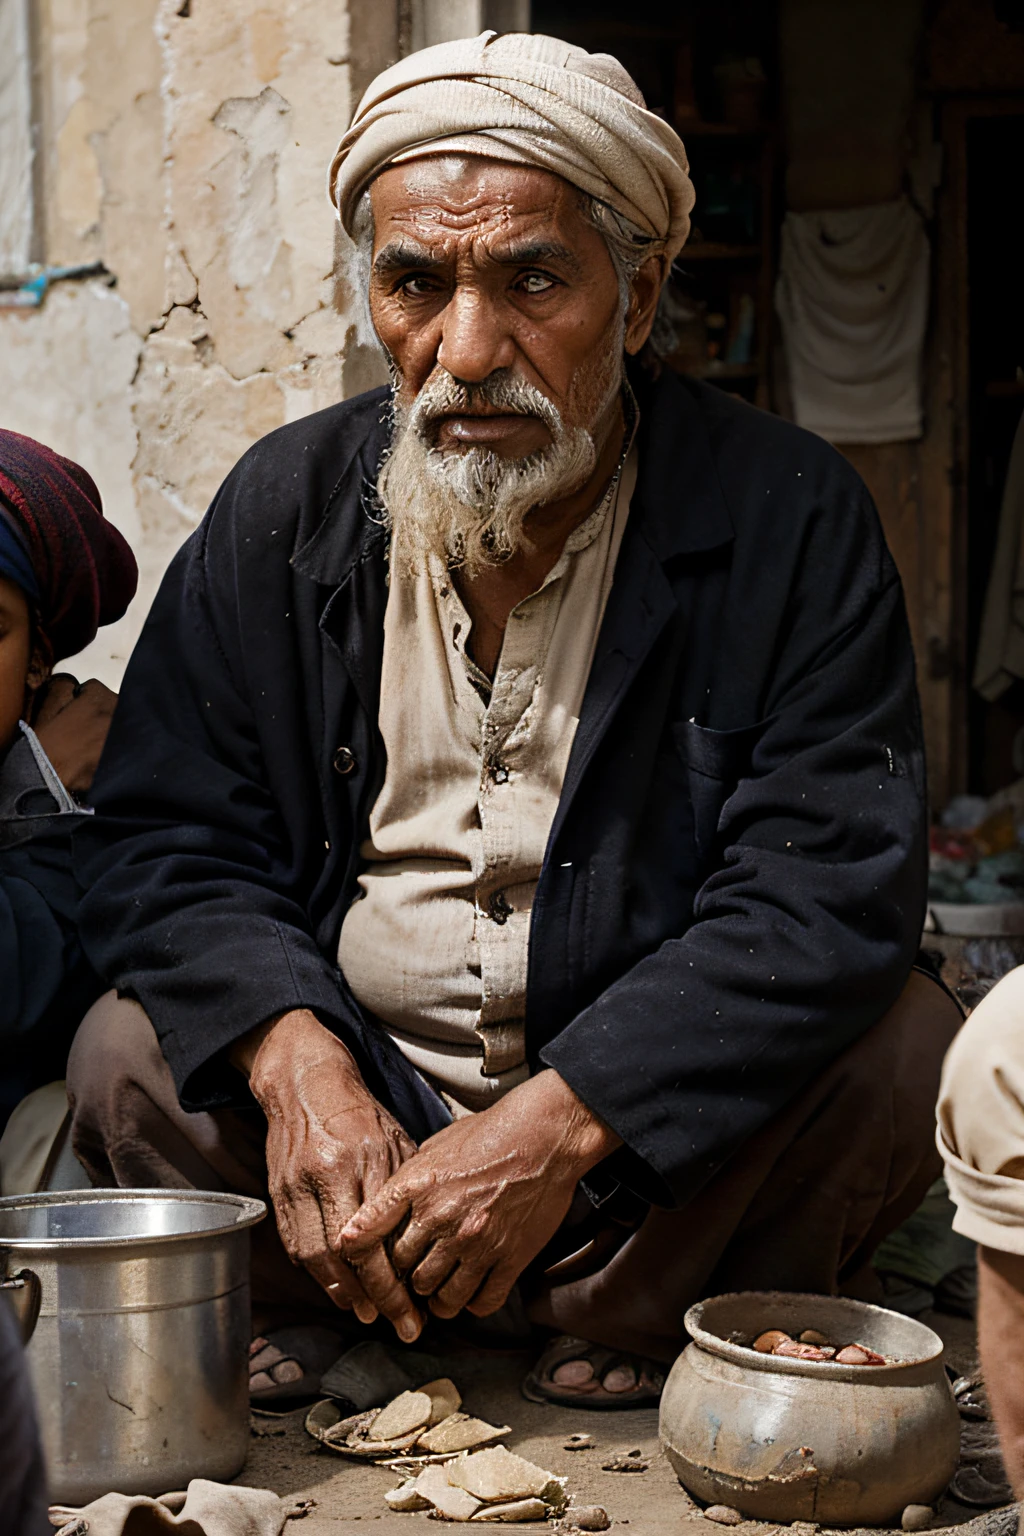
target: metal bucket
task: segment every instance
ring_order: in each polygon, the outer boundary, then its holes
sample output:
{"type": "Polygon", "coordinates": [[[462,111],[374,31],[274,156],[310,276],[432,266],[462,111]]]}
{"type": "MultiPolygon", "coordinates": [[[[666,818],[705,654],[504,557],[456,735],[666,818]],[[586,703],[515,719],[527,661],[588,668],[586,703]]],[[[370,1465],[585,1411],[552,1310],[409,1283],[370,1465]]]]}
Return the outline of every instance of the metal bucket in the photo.
{"type": "Polygon", "coordinates": [[[249,1441],[247,1355],[250,1338],[249,1229],[266,1214],[263,1202],[229,1194],[160,1190],[91,1190],[0,1198],[0,1269],[23,1326],[52,1498],[59,1503],[83,1504],[109,1491],[156,1494],[185,1486],[192,1477],[229,1480],[243,1468],[249,1441]]]}

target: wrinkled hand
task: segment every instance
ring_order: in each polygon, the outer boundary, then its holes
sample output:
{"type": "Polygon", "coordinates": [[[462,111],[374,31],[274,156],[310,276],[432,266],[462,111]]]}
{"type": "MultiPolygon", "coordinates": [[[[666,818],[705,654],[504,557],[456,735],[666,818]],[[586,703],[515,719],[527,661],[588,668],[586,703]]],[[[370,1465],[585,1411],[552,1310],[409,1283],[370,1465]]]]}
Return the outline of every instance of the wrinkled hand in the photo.
{"type": "Polygon", "coordinates": [[[55,674],[48,682],[34,712],[33,728],[46,754],[62,782],[71,793],[84,794],[90,789],[108,733],[118,696],[95,679],[79,686],[74,678],[66,674],[55,674]]]}
{"type": "Polygon", "coordinates": [[[306,1268],[341,1309],[353,1310],[363,1323],[373,1322],[379,1311],[393,1323],[400,1338],[412,1341],[422,1328],[419,1312],[394,1270],[381,1242],[366,1244],[355,1267],[341,1253],[339,1230],[363,1203],[374,1198],[416,1149],[397,1121],[371,1096],[348,1049],[310,1013],[301,1009],[282,1016],[263,1036],[249,1066],[249,1085],[268,1118],[267,1159],[270,1193],[282,1242],[293,1262],[306,1268]]]}
{"type": "MultiPolygon", "coordinates": [[[[520,1274],[556,1232],[568,1212],[578,1180],[621,1142],[578,1098],[559,1075],[549,1069],[516,1088],[483,1112],[457,1121],[429,1139],[352,1218],[341,1232],[340,1251],[363,1274],[365,1259],[409,1217],[390,1249],[397,1272],[408,1275],[415,1294],[430,1298],[429,1307],[439,1318],[452,1318],[464,1307],[479,1317],[500,1309],[520,1274]]],[[[366,1278],[367,1294],[376,1299],[366,1278]]]]}

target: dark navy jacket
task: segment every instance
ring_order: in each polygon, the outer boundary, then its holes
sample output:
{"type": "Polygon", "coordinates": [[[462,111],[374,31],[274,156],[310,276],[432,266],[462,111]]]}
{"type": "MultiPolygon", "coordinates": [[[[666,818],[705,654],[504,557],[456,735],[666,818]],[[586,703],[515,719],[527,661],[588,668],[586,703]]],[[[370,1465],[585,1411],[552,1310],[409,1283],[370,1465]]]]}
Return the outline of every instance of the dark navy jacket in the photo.
{"type": "Polygon", "coordinates": [[[85,960],[76,931],[78,898],[71,863],[71,830],[85,818],[46,763],[49,784],[27,738],[22,735],[0,761],[0,1065],[0,1130],[14,1106],[32,1089],[64,1075],[68,1049],[78,1023],[101,989],[99,981],[85,960]]]}
{"type": "MultiPolygon", "coordinates": [[[[613,1171],[640,1194],[664,1204],[684,1203],[729,1155],[897,998],[917,952],[926,888],[925,790],[914,668],[900,585],[866,489],[848,463],[821,440],[709,387],[667,376],[640,386],[639,479],[532,913],[526,1023],[529,1060],[551,1065],[626,1142],[613,1171]]],[[[84,945],[97,968],[147,1008],[188,1109],[237,1102],[245,1087],[224,1058],[229,1043],[277,1011],[306,1006],[344,1034],[358,1014],[334,963],[341,921],[358,888],[359,848],[385,767],[377,720],[386,596],[386,541],[367,497],[386,437],[380,390],[293,423],[255,444],[228,478],[202,524],[173,562],[132,659],[93,796],[98,813],[77,835],[84,945]]]]}

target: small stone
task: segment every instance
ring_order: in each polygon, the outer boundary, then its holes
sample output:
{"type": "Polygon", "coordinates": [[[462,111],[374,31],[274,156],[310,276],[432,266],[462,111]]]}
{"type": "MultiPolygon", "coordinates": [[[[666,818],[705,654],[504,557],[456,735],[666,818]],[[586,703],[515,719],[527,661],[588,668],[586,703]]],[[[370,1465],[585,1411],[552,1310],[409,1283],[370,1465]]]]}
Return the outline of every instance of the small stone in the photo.
{"type": "Polygon", "coordinates": [[[813,1329],[807,1329],[799,1334],[798,1338],[800,1343],[818,1346],[825,1346],[829,1344],[829,1340],[825,1334],[813,1329]]]}
{"type": "Polygon", "coordinates": [[[509,1522],[526,1522],[546,1519],[550,1512],[549,1507],[540,1498],[527,1498],[508,1503],[486,1505],[471,1517],[472,1522],[502,1521],[509,1522]]]}
{"type": "Polygon", "coordinates": [[[792,1342],[791,1337],[783,1331],[777,1329],[766,1331],[753,1341],[753,1349],[758,1352],[768,1354],[772,1353],[778,1345],[784,1342],[792,1342]]]}
{"type": "Polygon", "coordinates": [[[461,1396],[455,1384],[448,1378],[439,1378],[421,1386],[418,1390],[431,1398],[432,1407],[427,1427],[433,1427],[457,1412],[462,1406],[461,1396]]]}
{"type": "Polygon", "coordinates": [[[609,1460],[602,1464],[602,1470],[613,1472],[639,1473],[647,1471],[650,1465],[649,1459],[643,1457],[641,1448],[634,1448],[626,1452],[620,1452],[611,1456],[609,1460]]]}
{"type": "Polygon", "coordinates": [[[901,1522],[901,1529],[906,1532],[919,1532],[927,1530],[934,1521],[934,1512],[931,1507],[921,1504],[910,1504],[902,1511],[901,1522]]]}
{"type": "Polygon", "coordinates": [[[410,1479],[405,1482],[395,1489],[385,1492],[384,1497],[389,1509],[398,1512],[408,1512],[422,1510],[429,1507],[428,1502],[417,1490],[416,1485],[417,1479],[410,1479]]]}
{"type": "Polygon", "coordinates": [[[510,1426],[497,1427],[463,1413],[456,1412],[419,1435],[416,1444],[428,1452],[454,1454],[499,1440],[511,1432],[510,1426]]]}
{"type": "Polygon", "coordinates": [[[885,1357],[861,1345],[853,1344],[845,1347],[838,1352],[835,1357],[836,1363],[847,1365],[877,1366],[886,1364],[885,1357]]]}
{"type": "Polygon", "coordinates": [[[611,1526],[611,1520],[607,1512],[602,1506],[592,1505],[572,1508],[566,1513],[565,1524],[567,1530],[586,1532],[606,1532],[611,1526]]]}
{"type": "Polygon", "coordinates": [[[431,1396],[421,1391],[405,1391],[380,1411],[372,1424],[372,1438],[377,1441],[388,1441],[400,1438],[427,1425],[431,1417],[433,1402],[431,1396]]]}
{"type": "Polygon", "coordinates": [[[743,1517],[739,1511],[729,1506],[719,1504],[707,1507],[704,1511],[704,1517],[722,1525],[737,1525],[743,1522],[743,1517]]]}
{"type": "Polygon", "coordinates": [[[791,1358],[821,1362],[832,1359],[835,1351],[810,1344],[800,1343],[790,1340],[785,1340],[777,1345],[771,1352],[774,1357],[791,1358]]]}
{"type": "Polygon", "coordinates": [[[570,1435],[564,1443],[563,1449],[567,1451],[580,1451],[592,1448],[594,1444],[593,1436],[586,1433],[578,1432],[570,1435]]]}

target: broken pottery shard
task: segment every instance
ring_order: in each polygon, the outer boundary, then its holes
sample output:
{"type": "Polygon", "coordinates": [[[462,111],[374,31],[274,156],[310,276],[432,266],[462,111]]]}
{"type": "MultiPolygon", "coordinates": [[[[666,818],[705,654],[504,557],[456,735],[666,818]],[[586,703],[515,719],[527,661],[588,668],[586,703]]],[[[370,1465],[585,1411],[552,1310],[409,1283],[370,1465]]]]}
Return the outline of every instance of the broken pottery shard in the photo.
{"type": "Polygon", "coordinates": [[[826,1346],[829,1342],[828,1338],[822,1333],[813,1329],[807,1329],[799,1334],[798,1338],[800,1343],[819,1346],[826,1346]]]}
{"type": "Polygon", "coordinates": [[[710,1506],[704,1510],[704,1517],[722,1525],[737,1525],[742,1522],[743,1518],[739,1511],[732,1507],[719,1504],[710,1506]]]}
{"type": "Polygon", "coordinates": [[[464,1489],[486,1504],[528,1498],[541,1499],[546,1506],[561,1509],[565,1503],[565,1483],[550,1472],[499,1446],[481,1451],[448,1464],[446,1471],[449,1482],[464,1489]]]}
{"type": "Polygon", "coordinates": [[[419,1494],[416,1488],[416,1479],[410,1479],[395,1489],[385,1492],[384,1497],[390,1509],[397,1512],[408,1512],[422,1510],[429,1507],[428,1501],[419,1494]]]}
{"type": "Polygon", "coordinates": [[[433,1512],[443,1518],[458,1521],[468,1521],[482,1504],[463,1489],[450,1485],[444,1466],[430,1466],[415,1480],[415,1493],[432,1507],[433,1512]]]}
{"type": "Polygon", "coordinates": [[[457,1411],[418,1436],[417,1445],[428,1452],[453,1454],[487,1444],[500,1439],[511,1432],[510,1426],[497,1427],[457,1411]]]}
{"type": "Polygon", "coordinates": [[[305,1427],[308,1433],[330,1449],[346,1454],[351,1453],[347,1442],[350,1437],[364,1434],[376,1415],[377,1410],[372,1410],[344,1418],[340,1414],[337,1404],[330,1398],[313,1405],[305,1419],[305,1427]]]}
{"type": "Polygon", "coordinates": [[[448,1378],[438,1378],[422,1386],[419,1391],[430,1397],[432,1405],[427,1427],[433,1427],[458,1411],[462,1404],[461,1396],[455,1384],[448,1378]]]}
{"type": "Polygon", "coordinates": [[[423,1391],[405,1391],[380,1411],[373,1422],[373,1439],[380,1441],[397,1439],[426,1426],[431,1417],[434,1399],[423,1391]]]}
{"type": "Polygon", "coordinates": [[[603,1532],[610,1529],[611,1521],[607,1511],[600,1505],[574,1507],[567,1512],[564,1523],[568,1529],[583,1532],[603,1532]]]}
{"type": "Polygon", "coordinates": [[[838,1352],[835,1357],[836,1363],[847,1365],[870,1365],[874,1366],[886,1364],[885,1357],[861,1345],[853,1344],[845,1347],[838,1352]]]}
{"type": "Polygon", "coordinates": [[[918,1504],[909,1504],[903,1511],[901,1519],[901,1527],[904,1532],[921,1532],[927,1530],[934,1521],[934,1510],[929,1506],[918,1504]]]}
{"type": "Polygon", "coordinates": [[[625,1452],[618,1452],[602,1465],[602,1470],[616,1472],[646,1472],[650,1464],[649,1460],[643,1457],[640,1448],[635,1448],[625,1452]]]}
{"type": "Polygon", "coordinates": [[[769,1354],[773,1352],[778,1345],[784,1342],[792,1342],[791,1337],[780,1329],[766,1331],[754,1340],[753,1347],[757,1352],[769,1354]]]}
{"type": "Polygon", "coordinates": [[[593,1437],[586,1433],[579,1432],[569,1435],[562,1448],[567,1451],[579,1451],[592,1448],[594,1444],[593,1437]]]}
{"type": "Polygon", "coordinates": [[[486,1505],[480,1509],[471,1517],[473,1522],[482,1521],[526,1522],[546,1519],[550,1512],[549,1508],[540,1498],[527,1498],[503,1504],[486,1505]]]}
{"type": "Polygon", "coordinates": [[[468,1521],[480,1506],[480,1502],[465,1491],[450,1484],[444,1466],[434,1465],[425,1469],[414,1482],[415,1493],[440,1517],[457,1521],[468,1521]]]}

